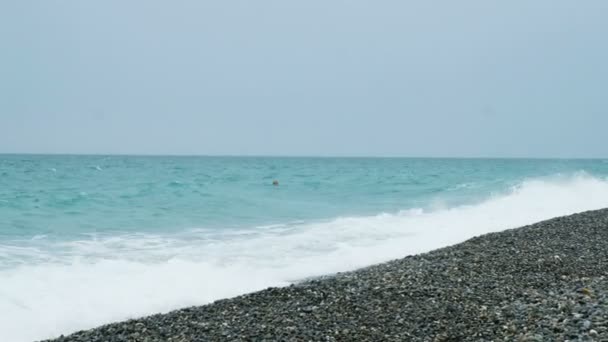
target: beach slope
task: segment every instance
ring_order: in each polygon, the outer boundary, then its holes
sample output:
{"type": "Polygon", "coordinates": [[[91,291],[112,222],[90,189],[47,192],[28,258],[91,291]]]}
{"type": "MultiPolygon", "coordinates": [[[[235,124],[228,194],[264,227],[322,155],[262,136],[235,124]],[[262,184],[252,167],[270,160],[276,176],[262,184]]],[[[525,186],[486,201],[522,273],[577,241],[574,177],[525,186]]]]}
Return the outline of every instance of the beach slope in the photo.
{"type": "Polygon", "coordinates": [[[608,209],[557,218],[524,227],[476,237],[460,244],[362,269],[309,281],[283,288],[272,288],[230,299],[220,300],[210,304],[108,325],[58,338],[52,341],[218,341],[224,340],[289,341],[435,341],[492,340],[496,341],[595,340],[608,340],[608,209]]]}

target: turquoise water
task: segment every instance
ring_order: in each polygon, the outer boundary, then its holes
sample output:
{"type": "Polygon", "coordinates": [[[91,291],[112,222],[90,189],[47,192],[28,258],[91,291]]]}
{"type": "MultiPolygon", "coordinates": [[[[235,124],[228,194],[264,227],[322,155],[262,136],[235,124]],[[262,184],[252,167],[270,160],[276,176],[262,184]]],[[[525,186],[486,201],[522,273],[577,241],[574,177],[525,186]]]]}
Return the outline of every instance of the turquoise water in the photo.
{"type": "Polygon", "coordinates": [[[43,338],[126,318],[195,305],[272,286],[281,286],[311,276],[347,270],[463,241],[475,235],[515,227],[556,216],[608,206],[608,162],[603,160],[432,159],[366,158],[185,157],[79,156],[0,155],[0,312],[11,319],[0,321],[0,341],[24,341],[43,338]],[[280,182],[280,186],[272,186],[274,178],[280,182]]]}
{"type": "Polygon", "coordinates": [[[601,176],[608,174],[608,163],[589,160],[497,160],[475,159],[410,159],[201,157],[50,156],[0,155],[0,236],[3,240],[18,237],[30,238],[41,235],[51,238],[73,237],[80,234],[122,232],[173,232],[181,229],[196,228],[228,229],[347,216],[373,215],[382,212],[396,212],[403,209],[432,207],[440,200],[447,206],[473,202],[506,190],[527,178],[572,173],[583,170],[591,174],[601,176]],[[280,180],[280,187],[271,186],[274,179],[280,180]]]}

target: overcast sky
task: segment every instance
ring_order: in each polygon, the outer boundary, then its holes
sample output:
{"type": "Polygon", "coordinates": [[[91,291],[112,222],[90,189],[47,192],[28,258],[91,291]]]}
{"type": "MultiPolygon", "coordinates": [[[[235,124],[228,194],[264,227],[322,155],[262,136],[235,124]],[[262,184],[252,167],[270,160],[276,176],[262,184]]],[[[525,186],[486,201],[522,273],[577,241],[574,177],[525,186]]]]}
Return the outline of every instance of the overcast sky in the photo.
{"type": "Polygon", "coordinates": [[[552,0],[488,1],[359,1],[355,0],[131,1],[31,1],[22,0],[0,2],[0,152],[69,153],[284,155],[335,155],[489,157],[608,157],[608,0],[564,1],[552,0]]]}

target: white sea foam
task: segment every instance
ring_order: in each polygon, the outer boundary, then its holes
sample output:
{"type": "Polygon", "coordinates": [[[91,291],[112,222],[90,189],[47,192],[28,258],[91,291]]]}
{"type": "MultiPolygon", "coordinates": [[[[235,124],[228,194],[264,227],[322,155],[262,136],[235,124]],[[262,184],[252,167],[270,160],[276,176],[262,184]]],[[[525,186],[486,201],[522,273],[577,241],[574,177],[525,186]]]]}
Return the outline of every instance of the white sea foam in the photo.
{"type": "Polygon", "coordinates": [[[272,286],[282,286],[298,279],[352,269],[460,242],[477,235],[519,226],[554,217],[608,206],[608,181],[583,174],[525,181],[508,193],[494,196],[478,204],[427,211],[411,209],[395,214],[382,214],[371,217],[345,217],[326,222],[269,226],[229,233],[202,229],[168,235],[137,234],[107,237],[99,236],[80,241],[54,242],[36,239],[27,246],[0,246],[0,260],[30,260],[26,263],[8,262],[0,271],[0,341],[28,341],[56,336],[114,321],[200,304],[272,286]]]}

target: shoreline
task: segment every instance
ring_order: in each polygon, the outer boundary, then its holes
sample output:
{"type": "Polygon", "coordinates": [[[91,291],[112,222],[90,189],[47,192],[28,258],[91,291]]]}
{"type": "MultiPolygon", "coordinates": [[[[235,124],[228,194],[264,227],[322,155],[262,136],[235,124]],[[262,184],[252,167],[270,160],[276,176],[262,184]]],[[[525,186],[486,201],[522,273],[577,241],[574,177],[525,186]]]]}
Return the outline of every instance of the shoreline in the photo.
{"type": "Polygon", "coordinates": [[[475,237],[458,244],[348,272],[307,279],[287,287],[271,288],[203,305],[111,324],[46,341],[149,341],[274,340],[294,341],[307,340],[341,341],[356,340],[434,340],[438,341],[463,340],[599,340],[608,338],[608,248],[603,241],[608,241],[608,208],[551,219],[530,225],[475,237]]]}

